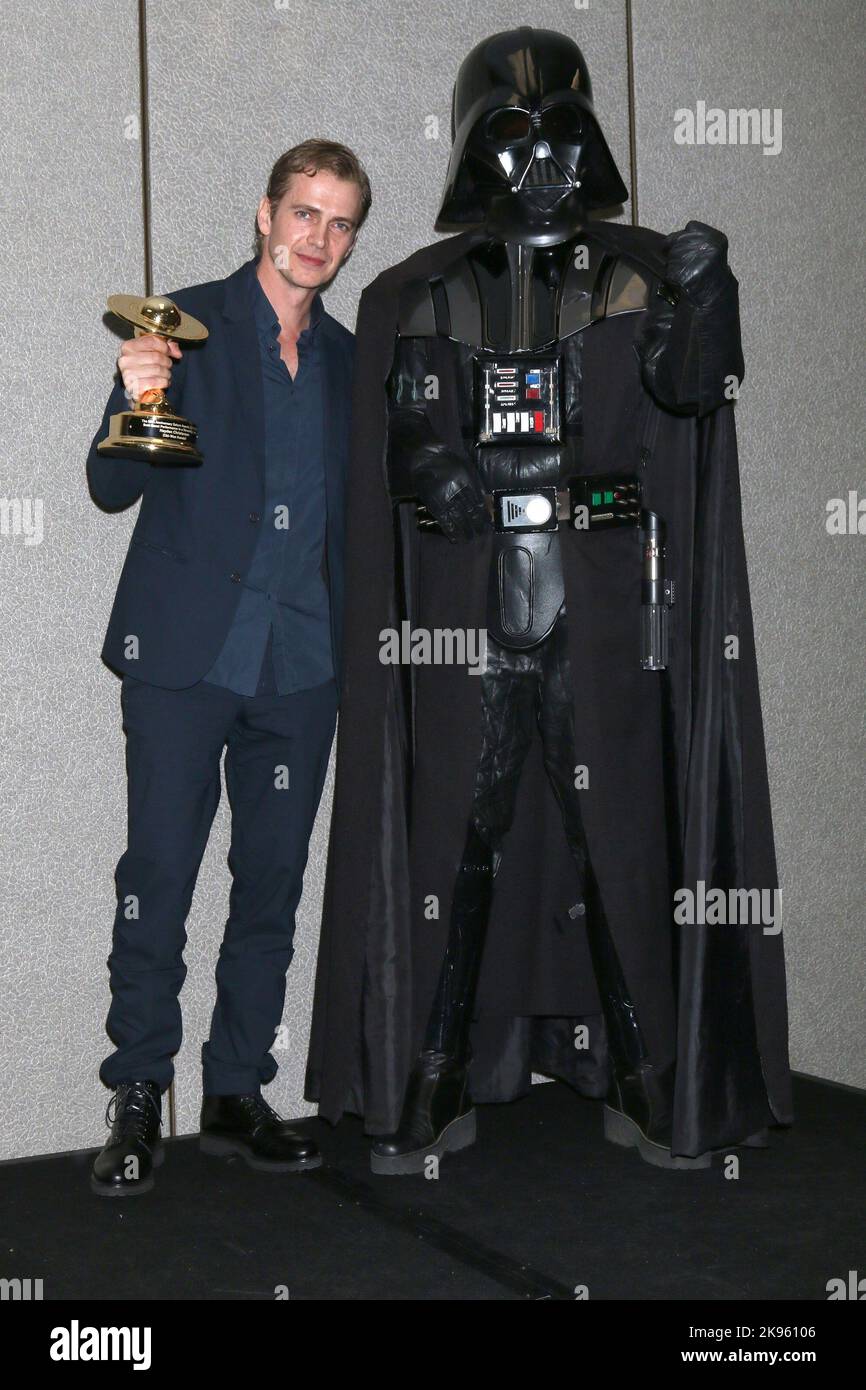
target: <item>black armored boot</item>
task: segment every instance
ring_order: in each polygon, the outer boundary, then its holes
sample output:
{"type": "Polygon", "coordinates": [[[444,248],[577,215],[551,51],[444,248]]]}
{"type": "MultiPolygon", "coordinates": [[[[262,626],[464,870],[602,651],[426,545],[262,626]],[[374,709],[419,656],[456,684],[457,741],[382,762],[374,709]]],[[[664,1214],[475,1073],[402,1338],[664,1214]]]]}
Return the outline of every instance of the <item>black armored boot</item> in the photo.
{"type": "Polygon", "coordinates": [[[635,1147],[646,1162],[665,1169],[696,1169],[711,1166],[711,1154],[707,1152],[692,1158],[671,1153],[674,1085],[674,1068],[672,1063],[660,1069],[650,1061],[598,892],[590,871],[592,890],[589,895],[587,924],[591,956],[607,1031],[611,1066],[611,1082],[604,1108],[604,1131],[606,1139],[625,1147],[635,1147]]]}
{"type": "MultiPolygon", "coordinates": [[[[646,1060],[630,1068],[627,1063],[618,1065],[614,1059],[611,1087],[604,1108],[604,1134],[610,1141],[627,1147],[634,1146],[645,1160],[653,1165],[670,1169],[706,1168],[711,1165],[712,1150],[691,1158],[672,1154],[670,1149],[672,1133],[673,1066],[660,1071],[646,1060]]],[[[768,1132],[766,1128],[734,1144],[723,1146],[721,1153],[737,1147],[768,1148],[768,1132]]]]}
{"type": "Polygon", "coordinates": [[[672,1122],[673,1069],[658,1070],[650,1062],[642,1062],[632,1069],[620,1064],[614,1059],[612,1082],[604,1108],[604,1135],[612,1142],[625,1147],[635,1147],[646,1162],[667,1169],[693,1169],[710,1167],[711,1153],[707,1152],[692,1158],[671,1153],[672,1122]]]}
{"type": "Polygon", "coordinates": [[[469,1147],[476,1139],[476,1115],[466,1099],[467,1064],[437,1051],[424,1051],[419,1054],[410,1075],[400,1124],[396,1133],[374,1142],[371,1153],[371,1168],[374,1173],[397,1175],[423,1172],[428,1158],[469,1147]]]}
{"type": "Polygon", "coordinates": [[[259,1093],[245,1095],[210,1095],[202,1098],[200,1152],[214,1156],[240,1155],[251,1168],[263,1171],[291,1172],[319,1168],[323,1162],[315,1142],[294,1130],[267,1103],[259,1093]]]}
{"type": "MultiPolygon", "coordinates": [[[[589,921],[590,947],[607,1030],[611,1060],[611,1083],[604,1109],[604,1132],[607,1139],[622,1146],[636,1148],[643,1159],[654,1166],[670,1169],[702,1169],[711,1166],[713,1150],[691,1157],[671,1153],[675,1069],[673,1063],[659,1068],[650,1061],[607,922],[596,898],[596,909],[589,921]]],[[[738,1147],[760,1148],[769,1145],[766,1129],[725,1148],[738,1147]]]]}
{"type": "Polygon", "coordinates": [[[106,1110],[106,1123],[111,1125],[111,1135],[93,1163],[91,1175],[91,1189],[96,1195],[112,1197],[134,1196],[149,1192],[154,1186],[153,1168],[162,1165],[164,1150],[160,1135],[161,1117],[161,1095],[159,1085],[151,1081],[119,1082],[106,1110]],[[109,1114],[114,1105],[114,1115],[109,1114]]]}
{"type": "Polygon", "coordinates": [[[454,894],[446,953],[427,1027],[423,1047],[411,1070],[398,1131],[372,1143],[371,1168],[374,1173],[398,1175],[423,1172],[427,1158],[469,1147],[476,1139],[476,1114],[467,1101],[467,1078],[470,1056],[468,1039],[473,1005],[492,900],[495,853],[470,824],[454,894]]]}

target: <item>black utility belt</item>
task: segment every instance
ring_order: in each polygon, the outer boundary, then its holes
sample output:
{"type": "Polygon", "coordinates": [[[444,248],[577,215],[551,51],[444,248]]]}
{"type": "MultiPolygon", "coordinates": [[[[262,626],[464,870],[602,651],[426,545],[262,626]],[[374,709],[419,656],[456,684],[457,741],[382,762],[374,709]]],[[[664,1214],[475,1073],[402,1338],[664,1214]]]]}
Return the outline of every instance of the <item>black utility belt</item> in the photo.
{"type": "MultiPolygon", "coordinates": [[[[556,531],[562,522],[574,530],[597,531],[626,526],[639,527],[641,510],[641,483],[637,474],[605,473],[571,478],[565,487],[546,486],[499,489],[485,495],[485,501],[497,533],[540,533],[556,531]]],[[[418,504],[417,519],[419,529],[441,533],[440,528],[423,505],[418,504]]]]}

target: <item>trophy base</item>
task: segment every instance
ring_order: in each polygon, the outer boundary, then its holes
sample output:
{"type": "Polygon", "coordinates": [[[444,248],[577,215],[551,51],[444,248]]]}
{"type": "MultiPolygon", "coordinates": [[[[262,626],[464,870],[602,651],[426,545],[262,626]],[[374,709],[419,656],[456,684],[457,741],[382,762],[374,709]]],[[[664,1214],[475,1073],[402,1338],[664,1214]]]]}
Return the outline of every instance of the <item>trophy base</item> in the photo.
{"type": "Polygon", "coordinates": [[[122,458],[141,459],[155,463],[201,463],[204,458],[195,446],[196,428],[191,422],[167,412],[156,413],[143,410],[134,410],[113,415],[110,420],[108,435],[97,446],[97,453],[122,458]]]}

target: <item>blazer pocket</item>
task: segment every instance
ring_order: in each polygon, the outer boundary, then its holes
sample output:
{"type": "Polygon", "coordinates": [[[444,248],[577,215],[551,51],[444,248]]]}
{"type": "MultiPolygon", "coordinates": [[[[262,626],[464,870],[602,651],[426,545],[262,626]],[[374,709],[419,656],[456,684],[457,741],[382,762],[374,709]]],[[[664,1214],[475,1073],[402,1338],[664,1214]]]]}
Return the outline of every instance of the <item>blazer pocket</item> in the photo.
{"type": "Polygon", "coordinates": [[[131,543],[135,546],[167,557],[179,563],[188,563],[187,557],[173,550],[146,540],[140,539],[133,537],[131,543]]]}

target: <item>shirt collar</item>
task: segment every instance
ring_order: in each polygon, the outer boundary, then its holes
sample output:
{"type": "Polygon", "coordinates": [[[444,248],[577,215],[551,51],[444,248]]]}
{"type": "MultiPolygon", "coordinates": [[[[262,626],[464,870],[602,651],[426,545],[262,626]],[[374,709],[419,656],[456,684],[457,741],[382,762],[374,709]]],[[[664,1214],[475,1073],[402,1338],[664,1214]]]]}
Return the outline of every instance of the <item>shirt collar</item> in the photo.
{"type": "MultiPolygon", "coordinates": [[[[259,281],[256,271],[257,262],[253,261],[250,264],[250,289],[253,311],[259,335],[268,341],[279,336],[280,327],[278,318],[259,281]]],[[[312,301],[310,309],[310,322],[308,328],[301,333],[298,340],[299,344],[305,346],[312,337],[324,314],[324,308],[321,295],[318,291],[312,301]]]]}

